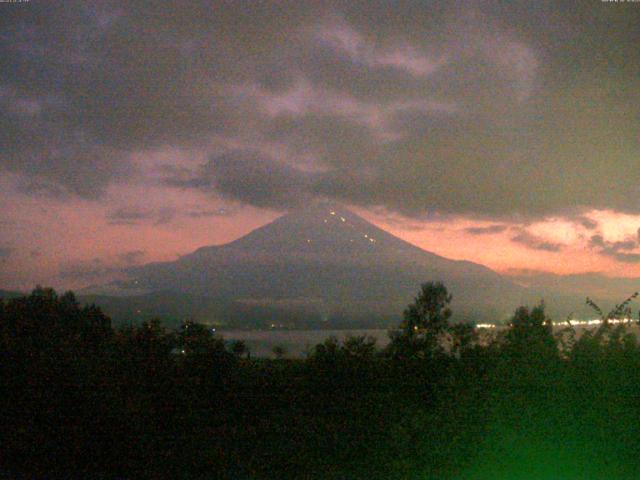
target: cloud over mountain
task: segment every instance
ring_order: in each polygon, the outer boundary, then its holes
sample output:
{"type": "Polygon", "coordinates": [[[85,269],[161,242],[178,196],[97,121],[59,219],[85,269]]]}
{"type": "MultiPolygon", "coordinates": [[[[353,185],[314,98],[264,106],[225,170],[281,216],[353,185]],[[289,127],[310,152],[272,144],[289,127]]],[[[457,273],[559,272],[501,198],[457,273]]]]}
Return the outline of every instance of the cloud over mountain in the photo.
{"type": "Polygon", "coordinates": [[[484,227],[469,227],[465,229],[465,232],[469,233],[473,235],[483,235],[501,233],[505,231],[509,228],[507,225],[493,224],[495,225],[491,225],[484,227]]]}
{"type": "Polygon", "coordinates": [[[530,233],[524,230],[522,230],[511,238],[512,241],[523,245],[531,249],[552,252],[557,252],[562,249],[563,245],[559,243],[549,241],[536,235],[530,233]]]}
{"type": "Polygon", "coordinates": [[[164,188],[199,189],[221,197],[261,207],[287,209],[318,197],[331,198],[366,207],[379,206],[416,218],[434,212],[482,218],[537,217],[594,208],[639,213],[638,184],[640,79],[636,29],[640,15],[635,5],[575,4],[569,16],[560,4],[513,3],[506,9],[501,2],[423,4],[418,2],[389,5],[382,2],[171,2],[102,2],[98,5],[76,1],[58,5],[44,2],[0,5],[0,170],[15,174],[23,191],[66,198],[100,198],[110,185],[150,181],[147,170],[134,160],[140,152],[205,150],[209,161],[176,163],[163,181],[164,188]]]}
{"type": "Polygon", "coordinates": [[[640,10],[634,2],[591,2],[471,1],[399,2],[354,0],[245,2],[163,1],[131,2],[71,0],[67,2],[0,3],[0,282],[8,288],[29,289],[37,282],[72,289],[88,278],[114,275],[130,261],[169,261],[202,245],[228,243],[284,213],[321,199],[337,201],[407,241],[444,256],[482,263],[502,272],[510,268],[549,269],[557,273],[602,272],[611,275],[640,276],[640,246],[632,246],[640,221],[640,137],[640,51],[637,47],[640,10]]]}

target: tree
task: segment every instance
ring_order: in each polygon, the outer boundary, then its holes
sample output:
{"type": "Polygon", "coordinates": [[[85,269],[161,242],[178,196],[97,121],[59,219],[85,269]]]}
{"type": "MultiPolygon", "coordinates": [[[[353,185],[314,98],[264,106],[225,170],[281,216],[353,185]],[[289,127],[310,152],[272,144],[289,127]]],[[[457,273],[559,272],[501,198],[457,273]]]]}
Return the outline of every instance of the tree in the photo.
{"type": "Polygon", "coordinates": [[[281,359],[285,356],[286,352],[286,350],[284,346],[280,345],[275,345],[272,350],[272,353],[275,355],[276,359],[281,359]]]}
{"type": "Polygon", "coordinates": [[[192,321],[184,321],[178,333],[178,347],[187,355],[202,355],[223,354],[226,352],[224,342],[221,338],[214,336],[210,329],[207,325],[196,323],[192,321]]]}
{"type": "MultiPolygon", "coordinates": [[[[595,312],[599,314],[602,326],[607,327],[612,319],[619,321],[623,320],[629,323],[631,322],[632,311],[630,306],[631,302],[637,298],[640,292],[635,292],[621,303],[616,305],[609,313],[605,315],[601,308],[591,299],[587,296],[586,300],[586,304],[590,306],[595,312]]],[[[640,323],[640,318],[638,322],[640,323]]]]}
{"type": "Polygon", "coordinates": [[[558,355],[558,349],[556,341],[553,335],[553,325],[551,319],[546,316],[544,303],[542,302],[531,310],[525,306],[518,307],[509,323],[509,329],[506,335],[506,341],[508,349],[515,355],[519,357],[536,358],[538,359],[558,355]]]}
{"type": "Polygon", "coordinates": [[[69,353],[91,350],[100,347],[112,335],[111,320],[99,308],[93,305],[81,307],[74,294],[69,291],[59,297],[54,289],[38,287],[28,296],[8,300],[1,311],[0,322],[0,336],[8,349],[19,348],[24,355],[30,356],[29,352],[69,353]]]}
{"type": "Polygon", "coordinates": [[[449,331],[451,343],[451,353],[458,358],[460,358],[473,347],[477,340],[476,331],[474,325],[469,323],[457,323],[450,326],[449,331]]]}
{"type": "Polygon", "coordinates": [[[175,335],[167,333],[159,318],[153,318],[148,321],[144,321],[138,326],[122,326],[117,332],[116,337],[116,341],[122,350],[121,354],[125,354],[133,356],[148,362],[152,358],[158,359],[167,357],[176,343],[175,335]]]}
{"type": "Polygon", "coordinates": [[[375,350],[376,338],[362,335],[363,336],[348,336],[343,343],[342,350],[346,355],[348,357],[365,359],[363,358],[372,358],[375,354],[375,350]]]}
{"type": "Polygon", "coordinates": [[[334,362],[338,359],[340,352],[340,348],[338,339],[334,336],[330,336],[322,343],[317,344],[313,349],[310,355],[311,359],[322,362],[334,362]]]}
{"type": "Polygon", "coordinates": [[[421,334],[426,334],[436,336],[445,331],[449,325],[449,319],[452,313],[449,307],[452,297],[442,282],[428,282],[421,285],[421,289],[413,304],[409,305],[404,312],[404,320],[402,324],[402,328],[406,336],[415,336],[421,334]]]}
{"type": "Polygon", "coordinates": [[[240,358],[248,352],[248,349],[246,344],[247,343],[242,340],[235,340],[232,344],[231,346],[231,350],[234,355],[239,358],[240,358]]]}
{"type": "MultiPolygon", "coordinates": [[[[592,361],[599,358],[606,353],[610,355],[624,351],[633,351],[637,342],[635,335],[626,329],[632,322],[632,310],[630,304],[638,297],[639,293],[635,292],[615,307],[607,314],[591,299],[587,297],[586,302],[600,317],[600,325],[595,329],[585,331],[577,341],[574,340],[574,347],[570,353],[572,358],[582,361],[592,361]],[[618,323],[614,328],[611,323],[618,323]]],[[[570,326],[573,337],[575,340],[575,330],[570,326]]]]}
{"type": "Polygon", "coordinates": [[[403,321],[400,326],[400,332],[392,332],[389,350],[392,356],[399,357],[431,357],[442,350],[441,343],[442,337],[447,331],[449,327],[449,320],[452,314],[449,306],[452,296],[442,282],[428,282],[422,284],[418,295],[403,313],[403,321]]]}

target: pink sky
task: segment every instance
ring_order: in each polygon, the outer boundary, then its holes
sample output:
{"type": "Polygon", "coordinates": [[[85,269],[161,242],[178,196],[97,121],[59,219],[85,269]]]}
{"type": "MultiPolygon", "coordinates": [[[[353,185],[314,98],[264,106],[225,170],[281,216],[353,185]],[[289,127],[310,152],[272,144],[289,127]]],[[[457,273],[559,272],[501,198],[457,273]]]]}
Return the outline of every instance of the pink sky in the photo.
{"type": "MultiPolygon", "coordinates": [[[[197,191],[168,190],[150,185],[125,185],[111,187],[103,201],[45,199],[19,192],[10,177],[1,181],[0,202],[3,206],[1,221],[3,247],[10,249],[10,253],[0,264],[1,288],[30,289],[36,284],[51,285],[57,288],[78,288],[113,278],[115,269],[132,264],[173,260],[202,246],[227,243],[276,218],[283,213],[232,204],[211,198],[197,191]],[[128,223],[114,224],[113,213],[121,209],[141,215],[128,223]]],[[[442,218],[420,221],[382,212],[352,208],[359,214],[389,232],[424,249],[452,259],[462,259],[480,263],[500,272],[508,273],[512,270],[528,269],[561,273],[602,272],[612,276],[640,276],[640,265],[618,262],[589,245],[590,236],[600,233],[608,243],[637,237],[640,217],[605,211],[592,211],[585,214],[597,227],[587,228],[578,220],[552,218],[528,224],[518,223],[480,222],[461,217],[442,218]],[[512,240],[523,231],[535,242],[559,245],[558,251],[540,249],[512,240]],[[472,234],[467,229],[492,227],[505,230],[494,233],[472,234]]]]}
{"type": "Polygon", "coordinates": [[[631,2],[577,2],[569,16],[559,1],[532,8],[488,2],[442,2],[442,8],[425,8],[420,1],[395,4],[393,15],[376,3],[358,8],[351,2],[225,2],[223,14],[208,2],[184,9],[168,3],[158,16],[127,2],[72,9],[46,1],[6,5],[1,49],[4,65],[0,88],[0,288],[29,289],[36,284],[76,288],[109,280],[125,267],[149,262],[173,260],[202,246],[229,242],[276,218],[286,210],[318,199],[341,200],[378,226],[422,248],[450,258],[470,260],[502,272],[532,270],[559,273],[601,272],[613,276],[640,276],[640,143],[637,29],[640,9],[631,2]]]}

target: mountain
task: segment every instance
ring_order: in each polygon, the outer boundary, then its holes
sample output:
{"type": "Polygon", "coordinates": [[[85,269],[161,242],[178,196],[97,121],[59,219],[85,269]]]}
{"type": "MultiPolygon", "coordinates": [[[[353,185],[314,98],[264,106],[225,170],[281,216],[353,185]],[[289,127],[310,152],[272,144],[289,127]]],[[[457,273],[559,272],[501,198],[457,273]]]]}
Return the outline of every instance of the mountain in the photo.
{"type": "MultiPolygon", "coordinates": [[[[598,317],[592,308],[587,306],[585,300],[587,296],[595,301],[604,312],[609,312],[635,292],[640,291],[640,278],[611,277],[598,273],[586,273],[561,275],[548,272],[526,271],[514,271],[507,277],[527,288],[528,292],[535,292],[536,297],[544,299],[548,310],[556,320],[563,320],[570,315],[574,318],[591,319],[598,317]]],[[[631,307],[637,313],[637,302],[632,302],[631,307]]]]}
{"type": "Polygon", "coordinates": [[[561,275],[547,272],[531,271],[515,271],[508,276],[520,284],[537,291],[549,294],[563,294],[569,296],[579,295],[583,297],[587,295],[596,297],[607,303],[614,302],[618,303],[633,293],[640,290],[640,277],[611,277],[594,272],[561,275]]]}
{"type": "MultiPolygon", "coordinates": [[[[421,249],[388,233],[341,206],[321,202],[290,213],[226,245],[203,247],[172,262],[153,263],[129,269],[129,281],[119,284],[119,291],[149,292],[143,295],[108,300],[124,312],[127,302],[136,303],[136,310],[153,309],[151,298],[162,296],[166,305],[180,303],[185,316],[194,315],[201,321],[238,325],[266,325],[272,323],[291,325],[341,325],[378,326],[396,323],[406,305],[412,301],[422,282],[443,281],[453,295],[453,308],[458,318],[480,321],[505,320],[515,307],[527,299],[527,290],[484,266],[470,262],[451,260],[421,249]],[[191,298],[195,308],[185,304],[184,298],[191,298]]],[[[90,294],[102,293],[94,289],[90,294]]]]}

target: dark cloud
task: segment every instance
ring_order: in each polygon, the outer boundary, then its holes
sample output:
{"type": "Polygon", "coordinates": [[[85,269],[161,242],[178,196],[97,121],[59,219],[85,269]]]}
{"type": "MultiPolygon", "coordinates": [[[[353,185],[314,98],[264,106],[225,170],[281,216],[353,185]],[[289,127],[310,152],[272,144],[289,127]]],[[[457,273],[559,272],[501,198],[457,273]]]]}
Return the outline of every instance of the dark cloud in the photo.
{"type": "Polygon", "coordinates": [[[13,249],[9,247],[0,247],[0,261],[3,261],[9,258],[13,251],[13,249]]]}
{"type": "Polygon", "coordinates": [[[606,241],[601,234],[596,234],[591,237],[589,242],[592,247],[596,247],[601,248],[604,252],[609,253],[613,253],[623,251],[629,251],[634,249],[638,247],[638,242],[635,238],[631,238],[621,241],[614,241],[616,242],[606,241]]]}
{"type": "Polygon", "coordinates": [[[132,250],[134,251],[129,251],[118,255],[118,259],[124,264],[128,266],[133,265],[138,263],[142,260],[146,253],[144,250],[132,250]]]}
{"type": "Polygon", "coordinates": [[[585,228],[589,230],[594,230],[599,226],[598,222],[587,217],[584,216],[580,216],[576,218],[576,221],[585,228]]]}
{"type": "Polygon", "coordinates": [[[154,209],[148,209],[136,207],[122,207],[110,212],[107,216],[107,220],[110,225],[127,225],[129,226],[138,225],[144,222],[151,222],[155,225],[161,225],[169,223],[174,219],[176,212],[174,208],[170,207],[165,207],[154,209]]]}
{"type": "Polygon", "coordinates": [[[159,172],[162,178],[162,182],[167,186],[185,189],[205,189],[210,187],[210,180],[201,171],[199,175],[191,169],[186,167],[174,165],[168,165],[164,164],[159,168],[159,172]]]}
{"type": "Polygon", "coordinates": [[[559,243],[550,242],[528,232],[524,230],[511,238],[511,241],[521,244],[531,249],[552,252],[559,252],[565,246],[559,243]]]}
{"type": "MultiPolygon", "coordinates": [[[[134,206],[116,208],[107,214],[107,220],[110,225],[116,225],[133,226],[145,223],[150,223],[154,225],[164,225],[172,222],[177,218],[184,217],[193,218],[229,216],[236,212],[234,208],[214,208],[186,207],[180,211],[174,207],[168,206],[153,208],[146,208],[134,206]]],[[[186,177],[180,180],[176,177],[167,176],[164,181],[173,186],[179,186],[183,181],[192,188],[193,186],[186,177]]],[[[199,187],[205,190],[209,191],[214,187],[202,178],[199,187]]],[[[195,174],[191,171],[190,175],[195,174]]]]}
{"type": "Polygon", "coordinates": [[[492,225],[484,227],[469,227],[465,229],[465,232],[474,235],[480,235],[500,233],[503,232],[509,228],[509,226],[496,224],[497,225],[492,225]]]}
{"type": "Polygon", "coordinates": [[[590,238],[589,242],[592,247],[604,247],[606,244],[602,235],[598,234],[594,235],[590,238]]]}
{"type": "Polygon", "coordinates": [[[122,207],[108,214],[107,217],[108,223],[112,225],[136,225],[145,220],[150,219],[150,212],[145,211],[145,210],[132,207],[122,207]]]}
{"type": "MultiPolygon", "coordinates": [[[[402,216],[395,215],[387,210],[386,208],[378,206],[371,208],[371,212],[380,218],[384,219],[384,223],[396,229],[407,231],[421,231],[425,230],[425,225],[422,221],[415,222],[402,216]]],[[[431,230],[435,228],[434,226],[430,226],[431,230]]]]}
{"type": "MultiPolygon", "coordinates": [[[[640,78],[637,73],[640,55],[636,40],[640,11],[635,5],[575,4],[570,16],[559,2],[533,6],[528,2],[443,3],[439,9],[409,2],[391,6],[385,2],[334,1],[326,2],[144,2],[63,3],[31,2],[26,6],[0,5],[0,169],[19,174],[23,190],[35,194],[97,198],[113,181],[135,181],[146,173],[133,167],[132,155],[169,148],[188,151],[194,147],[211,150],[211,160],[194,172],[181,163],[164,172],[165,186],[205,190],[231,200],[283,210],[316,197],[328,197],[367,207],[380,206],[416,218],[433,212],[497,218],[567,214],[594,208],[640,213],[638,186],[640,78]]],[[[581,224],[590,231],[597,227],[586,218],[581,224]]],[[[136,224],[142,218],[113,219],[136,224]]]]}
{"type": "Polygon", "coordinates": [[[614,257],[618,261],[624,263],[640,263],[640,254],[638,253],[615,252],[607,255],[614,257]]]}
{"type": "Polygon", "coordinates": [[[185,215],[191,218],[214,217],[221,217],[233,215],[236,211],[234,209],[224,208],[219,208],[217,209],[197,209],[186,211],[185,215]]]}
{"type": "Polygon", "coordinates": [[[230,199],[263,207],[299,206],[308,194],[313,193],[315,176],[278,161],[263,153],[250,150],[235,150],[212,158],[197,172],[186,174],[182,170],[175,175],[165,177],[164,182],[168,185],[186,188],[196,188],[208,191],[214,191],[230,199]]]}
{"type": "Polygon", "coordinates": [[[592,235],[589,241],[590,246],[601,254],[614,259],[622,263],[640,263],[640,253],[632,252],[640,246],[640,241],[636,238],[629,238],[625,240],[612,242],[610,241],[606,241],[601,234],[592,235]]]}

